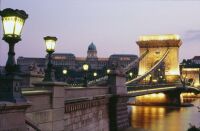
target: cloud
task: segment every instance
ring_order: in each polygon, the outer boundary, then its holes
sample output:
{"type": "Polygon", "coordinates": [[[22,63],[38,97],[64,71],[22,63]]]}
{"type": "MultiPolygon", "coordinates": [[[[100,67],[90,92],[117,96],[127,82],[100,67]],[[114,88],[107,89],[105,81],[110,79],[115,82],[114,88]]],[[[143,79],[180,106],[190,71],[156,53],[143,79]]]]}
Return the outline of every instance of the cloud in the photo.
{"type": "Polygon", "coordinates": [[[189,42],[194,41],[199,41],[200,43],[200,30],[190,30],[186,31],[184,34],[183,32],[182,39],[185,41],[191,41],[189,42]]]}

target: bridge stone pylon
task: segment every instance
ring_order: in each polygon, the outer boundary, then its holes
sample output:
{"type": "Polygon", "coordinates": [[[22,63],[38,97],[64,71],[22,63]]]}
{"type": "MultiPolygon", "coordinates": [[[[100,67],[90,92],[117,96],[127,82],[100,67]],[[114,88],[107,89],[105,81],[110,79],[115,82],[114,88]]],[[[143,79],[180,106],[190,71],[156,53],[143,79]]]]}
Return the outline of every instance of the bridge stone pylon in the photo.
{"type": "Polygon", "coordinates": [[[160,80],[161,79],[168,83],[173,83],[179,80],[180,71],[179,68],[179,47],[181,46],[182,42],[179,36],[174,34],[170,34],[168,35],[153,35],[141,36],[137,42],[137,43],[139,47],[140,55],[141,55],[148,50],[149,51],[147,55],[139,62],[139,70],[138,75],[141,76],[143,75],[151,69],[158,61],[163,62],[159,65],[160,66],[155,68],[155,70],[145,77],[141,82],[147,82],[151,81],[156,82],[160,80]],[[168,53],[166,57],[161,61],[160,61],[164,56],[166,52],[168,53]]]}

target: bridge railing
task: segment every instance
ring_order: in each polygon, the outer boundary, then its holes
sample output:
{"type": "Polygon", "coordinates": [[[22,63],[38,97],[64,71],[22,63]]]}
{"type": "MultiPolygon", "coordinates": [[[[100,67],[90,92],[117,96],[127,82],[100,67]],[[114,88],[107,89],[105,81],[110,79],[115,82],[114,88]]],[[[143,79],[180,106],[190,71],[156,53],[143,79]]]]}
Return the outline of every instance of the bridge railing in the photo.
{"type": "Polygon", "coordinates": [[[161,88],[166,87],[173,86],[177,86],[174,84],[158,84],[154,85],[139,85],[131,86],[127,86],[127,91],[135,91],[149,89],[161,88]]]}

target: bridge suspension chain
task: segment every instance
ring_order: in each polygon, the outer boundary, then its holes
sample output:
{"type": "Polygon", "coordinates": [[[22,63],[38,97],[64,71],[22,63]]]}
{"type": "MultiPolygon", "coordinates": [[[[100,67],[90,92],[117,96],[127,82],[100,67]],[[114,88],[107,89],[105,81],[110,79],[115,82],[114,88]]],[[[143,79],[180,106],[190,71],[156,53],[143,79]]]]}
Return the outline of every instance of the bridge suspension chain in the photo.
{"type": "Polygon", "coordinates": [[[158,68],[159,66],[164,60],[167,56],[169,52],[169,48],[168,48],[160,60],[148,71],[142,75],[137,77],[138,78],[135,78],[127,82],[126,81],[126,85],[136,83],[143,79],[158,68]]]}

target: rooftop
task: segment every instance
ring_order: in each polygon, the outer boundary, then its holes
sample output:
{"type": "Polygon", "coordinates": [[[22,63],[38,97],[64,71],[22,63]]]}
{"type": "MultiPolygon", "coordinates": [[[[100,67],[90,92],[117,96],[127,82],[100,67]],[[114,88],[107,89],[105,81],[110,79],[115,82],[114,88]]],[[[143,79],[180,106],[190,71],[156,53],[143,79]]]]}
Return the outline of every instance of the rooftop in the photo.
{"type": "Polygon", "coordinates": [[[200,56],[195,56],[191,59],[194,60],[200,60],[200,56]]]}
{"type": "Polygon", "coordinates": [[[155,41],[169,40],[180,40],[180,36],[175,34],[167,34],[165,35],[148,35],[140,36],[138,41],[154,41],[157,40],[155,41]]]}

